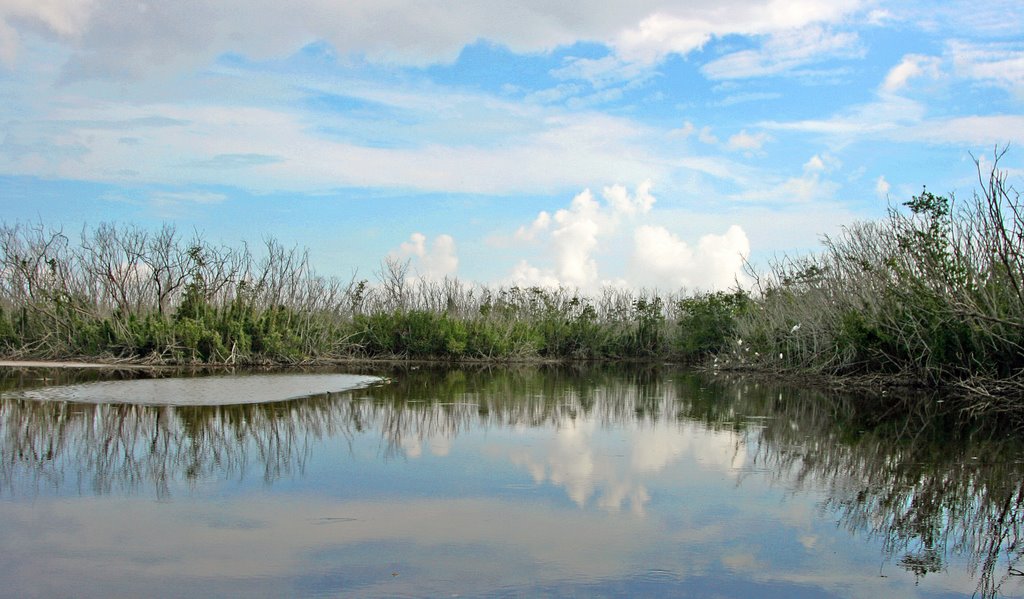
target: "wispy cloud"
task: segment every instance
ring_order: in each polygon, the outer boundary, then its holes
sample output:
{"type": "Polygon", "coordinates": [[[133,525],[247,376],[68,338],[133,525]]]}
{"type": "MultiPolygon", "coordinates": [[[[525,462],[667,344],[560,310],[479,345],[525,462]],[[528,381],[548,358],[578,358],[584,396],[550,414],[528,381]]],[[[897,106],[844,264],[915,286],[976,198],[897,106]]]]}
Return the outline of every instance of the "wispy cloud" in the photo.
{"type": "Polygon", "coordinates": [[[991,146],[1009,143],[1016,144],[1024,144],[1024,115],[988,115],[933,119],[899,131],[894,137],[901,140],[907,141],[976,146],[991,146]]]}
{"type": "Polygon", "coordinates": [[[914,54],[903,56],[903,60],[889,71],[882,85],[882,89],[887,92],[896,92],[906,87],[911,79],[922,77],[928,77],[936,80],[940,75],[941,58],[914,54]]]}
{"type": "Polygon", "coordinates": [[[749,102],[760,102],[779,99],[783,97],[780,92],[750,92],[748,93],[739,93],[730,95],[720,100],[713,102],[712,105],[722,107],[726,107],[749,102]]]}
{"type": "Polygon", "coordinates": [[[955,72],[958,76],[1007,89],[1020,99],[1024,99],[1024,43],[967,43],[960,41],[951,41],[948,47],[948,53],[951,58],[955,72]]]}
{"type": "Polygon", "coordinates": [[[850,138],[874,137],[918,124],[925,118],[926,108],[922,103],[905,97],[889,94],[882,94],[876,101],[851,107],[827,118],[789,121],[766,121],[759,123],[760,127],[770,130],[805,132],[850,138]]]}
{"type": "Polygon", "coordinates": [[[187,166],[200,168],[219,169],[234,169],[268,165],[280,163],[284,160],[282,157],[251,153],[240,153],[236,154],[218,154],[208,159],[193,161],[187,164],[187,166]]]}
{"type": "Polygon", "coordinates": [[[700,70],[711,80],[737,79],[778,75],[804,65],[836,58],[859,58],[864,52],[857,34],[852,32],[831,32],[819,26],[812,26],[803,29],[783,31],[771,34],[760,48],[753,50],[745,50],[728,54],[705,64],[700,70]]]}

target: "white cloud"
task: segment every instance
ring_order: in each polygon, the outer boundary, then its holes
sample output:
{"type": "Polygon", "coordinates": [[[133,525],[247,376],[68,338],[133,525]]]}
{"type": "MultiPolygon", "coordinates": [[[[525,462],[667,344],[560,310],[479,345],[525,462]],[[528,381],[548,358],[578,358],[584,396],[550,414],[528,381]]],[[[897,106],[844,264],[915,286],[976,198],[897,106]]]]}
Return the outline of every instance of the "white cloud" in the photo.
{"type": "Polygon", "coordinates": [[[876,182],[875,188],[876,194],[879,198],[887,198],[890,190],[891,186],[884,176],[879,176],[876,182]]]}
{"type": "Polygon", "coordinates": [[[4,22],[0,20],[0,64],[12,69],[15,65],[16,59],[18,53],[19,37],[18,33],[15,29],[4,22]]]}
{"type": "Polygon", "coordinates": [[[634,233],[634,249],[631,262],[629,282],[641,286],[669,289],[688,288],[725,289],[745,278],[742,271],[744,261],[750,252],[750,245],[744,230],[734,224],[722,235],[709,234],[700,238],[696,248],[692,248],[685,242],[661,226],[645,225],[637,228],[634,233]]]}
{"type": "Polygon", "coordinates": [[[1011,44],[1003,43],[975,44],[953,41],[948,44],[948,52],[953,62],[955,72],[958,76],[991,84],[1008,90],[1024,100],[1024,44],[1016,43],[1011,44]]]}
{"type": "Polygon", "coordinates": [[[758,126],[764,129],[815,133],[837,136],[849,139],[886,135],[892,135],[899,130],[919,124],[925,119],[926,109],[925,104],[893,94],[882,94],[877,101],[849,108],[829,118],[823,119],[811,119],[785,122],[769,121],[759,122],[758,126]]]}
{"type": "Polygon", "coordinates": [[[716,80],[745,78],[776,75],[803,65],[833,58],[855,58],[863,55],[857,34],[848,32],[832,33],[819,26],[813,26],[802,29],[781,31],[772,34],[760,49],[746,50],[729,54],[705,64],[701,70],[708,78],[716,80]]]}
{"type": "Polygon", "coordinates": [[[650,182],[645,182],[631,195],[624,186],[605,187],[600,203],[588,189],[574,197],[568,208],[559,210],[550,218],[545,211],[529,226],[520,227],[517,239],[544,242],[549,249],[546,263],[535,265],[523,259],[516,264],[507,282],[520,285],[565,286],[591,291],[603,285],[629,285],[674,290],[680,287],[725,288],[742,278],[743,259],[750,253],[750,245],[742,228],[732,225],[723,235],[703,235],[693,248],[663,226],[650,224],[660,218],[654,208],[656,201],[650,192],[650,182]],[[623,272],[613,272],[609,263],[614,263],[616,254],[625,255],[633,247],[627,267],[623,272]]]}
{"type": "Polygon", "coordinates": [[[515,267],[509,279],[516,284],[577,287],[583,289],[593,289],[601,283],[597,261],[594,255],[599,248],[600,240],[616,234],[623,219],[629,219],[649,213],[656,200],[650,192],[651,185],[649,181],[639,185],[632,196],[624,186],[617,185],[604,188],[602,194],[603,204],[597,201],[588,188],[574,197],[568,208],[557,210],[551,218],[547,212],[541,212],[529,227],[520,227],[515,236],[521,240],[537,240],[543,235],[550,248],[551,264],[543,269],[521,260],[515,267]]]}
{"type": "Polygon", "coordinates": [[[737,201],[779,204],[795,204],[808,203],[814,201],[831,201],[839,187],[835,182],[822,178],[819,172],[809,171],[798,177],[787,178],[778,183],[750,188],[731,197],[737,201]]]}
{"type": "Polygon", "coordinates": [[[419,232],[411,234],[409,241],[402,243],[396,251],[392,252],[391,256],[400,259],[412,259],[414,270],[418,276],[428,280],[439,280],[456,275],[459,261],[454,240],[451,236],[444,234],[437,236],[428,249],[427,237],[419,232]]]}
{"type": "Polygon", "coordinates": [[[564,284],[555,274],[551,269],[544,269],[532,265],[526,260],[522,258],[514,267],[509,276],[509,282],[513,284],[529,287],[536,286],[550,288],[556,288],[564,284]]]}
{"type": "Polygon", "coordinates": [[[638,186],[634,196],[630,196],[625,186],[617,185],[605,188],[603,196],[612,209],[614,213],[629,216],[648,213],[656,201],[650,193],[652,185],[651,181],[645,181],[638,186]]]}
{"type": "Polygon", "coordinates": [[[584,187],[595,180],[638,180],[666,177],[672,168],[651,141],[657,133],[625,118],[584,111],[570,114],[502,102],[491,97],[466,98],[437,91],[421,94],[419,107],[408,108],[406,94],[372,91],[363,96],[371,100],[393,102],[394,109],[416,116],[420,129],[404,130],[389,119],[386,109],[380,119],[350,119],[344,115],[332,117],[331,127],[359,134],[378,125],[387,144],[366,144],[360,139],[344,139],[323,132],[324,127],[312,127],[302,112],[229,105],[92,103],[50,109],[37,121],[9,122],[4,144],[0,145],[0,170],[9,174],[118,183],[201,184],[228,185],[261,191],[316,191],[344,186],[402,188],[435,191],[482,193],[541,192],[584,187]],[[482,138],[459,139],[457,131],[483,131],[482,138]],[[132,123],[132,143],[126,143],[124,128],[117,123],[132,123]],[[210,168],[229,164],[232,168],[210,168]]]}
{"type": "Polygon", "coordinates": [[[654,63],[669,54],[688,54],[713,38],[732,34],[761,35],[838,22],[860,9],[861,2],[842,1],[730,0],[672,5],[656,0],[600,4],[581,1],[527,4],[488,0],[469,3],[418,3],[405,0],[386,2],[359,0],[340,3],[329,0],[307,0],[285,3],[268,0],[232,0],[203,4],[171,2],[125,4],[115,0],[8,0],[0,9],[0,29],[7,31],[3,44],[8,58],[20,42],[9,33],[36,25],[45,33],[59,39],[75,39],[74,53],[65,71],[68,78],[140,78],[157,71],[208,64],[212,58],[230,51],[257,58],[281,57],[315,40],[327,41],[340,55],[382,63],[422,65],[452,62],[464,46],[485,39],[518,52],[542,52],[583,41],[609,44],[625,62],[654,63]]]}
{"type": "Polygon", "coordinates": [[[889,71],[882,85],[882,89],[887,92],[895,92],[905,87],[911,79],[926,76],[936,80],[940,75],[941,58],[912,54],[903,57],[902,61],[889,71]]]}
{"type": "Polygon", "coordinates": [[[93,2],[89,0],[6,0],[0,4],[0,63],[9,68],[15,67],[21,40],[20,30],[45,32],[60,39],[70,39],[76,37],[87,23],[93,2]]]}
{"type": "Polygon", "coordinates": [[[670,136],[686,139],[690,138],[696,131],[696,129],[692,122],[686,120],[681,127],[669,131],[670,136]]]}
{"type": "Polygon", "coordinates": [[[699,131],[698,135],[698,139],[703,143],[710,145],[714,145],[718,144],[719,140],[711,131],[710,126],[705,126],[699,131]]]}
{"type": "Polygon", "coordinates": [[[199,206],[222,203],[227,197],[218,193],[199,191],[193,192],[156,192],[149,195],[147,203],[157,216],[164,218],[177,218],[187,215],[199,206]]]}
{"type": "MultiPolygon", "coordinates": [[[[702,47],[713,37],[720,37],[732,34],[749,35],[762,35],[798,30],[817,23],[837,23],[850,14],[860,9],[861,2],[770,0],[766,2],[751,2],[744,0],[724,0],[720,2],[688,3],[677,8],[660,7],[639,21],[637,25],[622,30],[612,43],[620,55],[628,60],[649,63],[655,62],[671,53],[684,55],[702,47]]],[[[828,44],[821,44],[821,49],[827,49],[828,44]]]]}
{"type": "Polygon", "coordinates": [[[760,150],[764,144],[771,139],[769,135],[763,132],[759,132],[755,134],[748,134],[745,129],[740,132],[733,135],[727,140],[727,146],[731,149],[736,150],[753,151],[760,150]]]}
{"type": "Polygon", "coordinates": [[[827,151],[822,153],[813,155],[808,161],[803,164],[803,169],[805,176],[819,173],[830,172],[841,168],[842,162],[835,156],[827,151]]]}
{"type": "Polygon", "coordinates": [[[541,211],[529,227],[523,226],[519,227],[515,234],[515,239],[521,241],[533,241],[543,232],[547,231],[551,222],[551,215],[546,211],[541,211]]]}
{"type": "Polygon", "coordinates": [[[552,71],[551,75],[559,79],[568,80],[577,79],[587,81],[593,88],[602,89],[611,86],[626,83],[632,86],[639,85],[645,79],[654,74],[648,67],[637,63],[629,63],[616,56],[611,55],[596,59],[584,58],[571,58],[561,67],[552,71]]]}
{"type": "Polygon", "coordinates": [[[588,287],[597,280],[597,267],[596,262],[591,255],[598,245],[598,235],[606,218],[588,189],[574,198],[569,209],[558,210],[554,218],[556,227],[551,234],[556,263],[556,270],[559,280],[568,286],[588,287]]]}
{"type": "Polygon", "coordinates": [[[759,102],[778,99],[783,97],[783,94],[779,92],[750,92],[746,93],[741,93],[733,94],[711,104],[720,107],[725,107],[743,103],[754,102],[759,102]]]}
{"type": "Polygon", "coordinates": [[[151,201],[162,203],[188,203],[205,204],[220,203],[227,198],[222,194],[207,192],[158,192],[151,195],[151,201]]]}
{"type": "Polygon", "coordinates": [[[809,159],[803,166],[805,172],[819,172],[825,170],[825,164],[821,157],[816,154],[809,159]]]}
{"type": "Polygon", "coordinates": [[[884,9],[871,9],[866,16],[866,23],[878,26],[885,25],[894,19],[892,13],[884,9]]]}
{"type": "Polygon", "coordinates": [[[990,116],[972,116],[941,119],[932,119],[901,131],[895,137],[902,140],[950,144],[969,144],[975,146],[991,146],[1005,143],[1024,144],[1024,115],[992,115],[990,116]]]}

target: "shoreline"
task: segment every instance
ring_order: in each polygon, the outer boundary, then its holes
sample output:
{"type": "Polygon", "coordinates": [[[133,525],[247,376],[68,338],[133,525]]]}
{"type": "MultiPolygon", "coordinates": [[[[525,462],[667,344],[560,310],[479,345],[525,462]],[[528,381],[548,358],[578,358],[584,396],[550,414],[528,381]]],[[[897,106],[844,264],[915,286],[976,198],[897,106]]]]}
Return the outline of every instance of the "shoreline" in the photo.
{"type": "Polygon", "coordinates": [[[168,366],[160,365],[149,365],[137,363],[114,363],[92,362],[64,361],[32,360],[0,360],[0,367],[5,368],[58,368],[103,369],[128,370],[144,370],[168,368],[168,366]]]}

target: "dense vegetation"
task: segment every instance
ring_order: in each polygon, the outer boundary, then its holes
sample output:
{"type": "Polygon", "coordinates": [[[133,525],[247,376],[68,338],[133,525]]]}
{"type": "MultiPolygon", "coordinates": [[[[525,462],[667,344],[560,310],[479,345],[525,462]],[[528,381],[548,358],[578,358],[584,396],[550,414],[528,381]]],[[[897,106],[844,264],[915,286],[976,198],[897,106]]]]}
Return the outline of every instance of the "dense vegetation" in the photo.
{"type": "Polygon", "coordinates": [[[731,358],[763,367],[806,370],[834,375],[881,375],[927,386],[957,387],[989,398],[986,408],[999,408],[999,399],[1024,394],[1024,210],[1018,192],[1006,182],[1006,174],[998,169],[999,152],[988,174],[978,165],[980,189],[965,203],[924,190],[903,205],[903,210],[891,209],[886,221],[857,224],[824,241],[824,252],[807,258],[782,260],[754,286],[755,308],[742,314],[735,324],[736,339],[731,358]]]}
{"type": "Polygon", "coordinates": [[[325,278],[314,273],[305,252],[268,239],[260,251],[213,246],[198,236],[185,239],[170,225],[153,234],[137,227],[106,224],[83,232],[74,244],[61,230],[16,224],[0,226],[0,352],[9,357],[59,358],[86,357],[174,363],[290,363],[314,360],[374,357],[489,360],[700,357],[724,345],[746,296],[742,292],[706,294],[683,298],[607,289],[596,300],[566,289],[472,286],[455,280],[429,281],[408,277],[408,264],[387,260],[374,281],[325,278]]]}
{"type": "Polygon", "coordinates": [[[454,280],[430,281],[409,277],[408,264],[388,260],[373,280],[325,278],[312,271],[306,252],[268,239],[260,250],[214,246],[197,235],[186,239],[169,225],[156,232],[108,224],[84,230],[74,243],[64,232],[40,225],[0,224],[0,352],[9,357],[61,358],[86,357],[180,363],[290,363],[314,360],[391,357],[462,360],[697,359],[713,356],[717,367],[750,367],[841,375],[883,375],[925,385],[959,386],[978,393],[1002,397],[1024,394],[1024,206],[998,166],[998,152],[989,175],[979,174],[980,190],[966,204],[924,190],[880,221],[857,224],[824,241],[824,251],[807,258],[784,258],[754,277],[753,289],[683,295],[607,288],[593,298],[568,289],[475,286],[454,280]]]}

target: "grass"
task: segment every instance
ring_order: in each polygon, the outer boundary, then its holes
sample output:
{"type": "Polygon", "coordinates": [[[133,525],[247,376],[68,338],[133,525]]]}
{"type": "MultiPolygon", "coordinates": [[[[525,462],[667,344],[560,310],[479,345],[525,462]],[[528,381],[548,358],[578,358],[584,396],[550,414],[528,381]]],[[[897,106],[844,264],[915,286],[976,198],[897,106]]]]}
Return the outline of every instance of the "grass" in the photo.
{"type": "Polygon", "coordinates": [[[730,353],[735,360],[764,369],[795,370],[838,376],[887,376],[923,386],[959,389],[983,400],[977,407],[989,410],[1017,409],[1024,389],[1024,212],[1019,195],[997,166],[1002,154],[997,152],[992,170],[984,175],[979,164],[979,191],[966,203],[925,190],[898,208],[890,209],[887,220],[853,225],[834,238],[825,238],[823,251],[807,258],[779,260],[767,273],[759,276],[754,291],[754,308],[739,315],[735,323],[735,335],[745,343],[742,354],[730,353]]]}
{"type": "Polygon", "coordinates": [[[106,224],[83,232],[74,243],[63,231],[36,225],[0,225],[0,350],[6,357],[44,359],[88,357],[166,363],[267,364],[355,358],[377,358],[520,361],[527,360],[700,359],[733,333],[727,322],[747,299],[743,292],[683,296],[609,289],[592,298],[566,288],[478,286],[451,279],[428,281],[408,276],[408,263],[386,261],[374,281],[325,278],[312,271],[305,250],[285,248],[270,238],[257,256],[247,245],[239,249],[214,246],[199,237],[183,238],[170,226],[153,233],[135,227],[106,224]]]}

